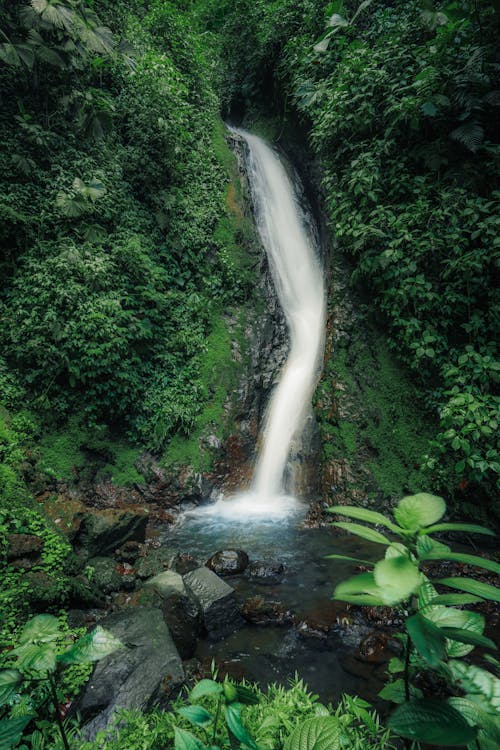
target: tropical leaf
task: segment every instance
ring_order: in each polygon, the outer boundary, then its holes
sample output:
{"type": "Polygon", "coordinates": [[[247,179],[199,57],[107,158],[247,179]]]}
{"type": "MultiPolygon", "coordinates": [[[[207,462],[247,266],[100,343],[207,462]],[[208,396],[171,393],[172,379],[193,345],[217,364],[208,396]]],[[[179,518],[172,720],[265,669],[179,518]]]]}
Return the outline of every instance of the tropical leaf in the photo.
{"type": "Polygon", "coordinates": [[[416,531],[423,527],[436,523],[444,514],[446,510],[446,506],[444,500],[440,497],[425,493],[421,493],[410,496],[406,496],[399,502],[394,510],[394,516],[399,525],[410,531],[416,531]]]}
{"type": "Polygon", "coordinates": [[[124,647],[121,641],[117,638],[109,631],[97,625],[95,629],[81,638],[72,646],[62,654],[58,656],[58,661],[67,664],[87,663],[99,660],[107,656],[124,647]]]}
{"type": "Polygon", "coordinates": [[[430,551],[420,556],[422,560],[446,560],[458,562],[474,566],[481,567],[500,575],[500,564],[499,564],[492,560],[473,555],[452,552],[430,551]]]}
{"type": "Polygon", "coordinates": [[[212,723],[214,717],[204,707],[197,705],[190,705],[188,706],[184,706],[178,709],[179,714],[180,714],[197,726],[204,727],[212,723]]]}
{"type": "Polygon", "coordinates": [[[384,603],[391,605],[398,603],[408,598],[418,589],[422,582],[422,575],[415,564],[414,564],[406,557],[399,556],[382,560],[376,564],[374,571],[374,578],[378,588],[378,592],[384,603]]]}
{"type": "Polygon", "coordinates": [[[444,523],[440,524],[436,524],[421,530],[420,534],[428,534],[452,531],[461,532],[476,533],[485,535],[496,536],[494,532],[487,528],[476,524],[452,523],[444,523]]]}
{"type": "Polygon", "coordinates": [[[6,704],[12,696],[16,694],[18,686],[22,683],[23,679],[22,675],[17,669],[4,669],[0,671],[0,706],[6,704]]]}
{"type": "Polygon", "coordinates": [[[438,582],[455,589],[461,590],[480,597],[498,602],[500,602],[500,590],[495,586],[468,578],[454,577],[439,579],[438,582]]]}
{"type": "Polygon", "coordinates": [[[342,727],[337,717],[327,716],[308,718],[299,725],[285,743],[284,750],[339,750],[343,747],[342,738],[342,727]]]}
{"type": "Polygon", "coordinates": [[[0,750],[8,750],[15,747],[21,738],[23,732],[26,727],[34,717],[34,715],[28,715],[20,717],[0,720],[0,750]]]}
{"type": "Polygon", "coordinates": [[[478,646],[495,650],[497,650],[497,646],[491,639],[467,629],[452,627],[443,627],[439,629],[448,639],[469,645],[478,646]]]}
{"type": "Polygon", "coordinates": [[[223,689],[221,684],[213,680],[207,679],[201,679],[195,686],[190,693],[189,698],[190,701],[195,701],[202,697],[209,695],[214,695],[222,693],[223,689]]]}
{"type": "Polygon", "coordinates": [[[42,614],[34,617],[25,625],[19,637],[19,644],[36,643],[47,643],[55,641],[60,635],[59,624],[57,618],[51,615],[46,614],[42,614]]]}
{"type": "Polygon", "coordinates": [[[354,506],[348,506],[336,505],[328,508],[327,512],[345,516],[370,523],[384,526],[395,532],[400,534],[403,530],[394,524],[385,516],[381,513],[354,506]]]}
{"type": "Polygon", "coordinates": [[[175,750],[205,750],[202,742],[189,732],[178,727],[174,727],[174,746],[175,750]]]}
{"type": "Polygon", "coordinates": [[[241,722],[241,707],[236,703],[232,703],[232,704],[225,706],[225,716],[227,725],[230,731],[239,742],[253,750],[259,750],[258,746],[245,728],[241,722]]]}
{"type": "Polygon", "coordinates": [[[444,657],[446,653],[446,639],[442,630],[429,619],[418,613],[408,618],[406,622],[406,628],[417,651],[431,667],[436,667],[444,657]]]}
{"type": "Polygon", "coordinates": [[[341,528],[365,539],[377,543],[387,545],[391,544],[391,541],[386,537],[380,533],[374,530],[359,524],[344,522],[335,522],[331,525],[341,528]]]}
{"type": "Polygon", "coordinates": [[[336,554],[325,555],[325,559],[331,559],[344,560],[371,567],[374,567],[375,563],[370,561],[362,560],[364,559],[354,558],[349,556],[336,554]]]}
{"type": "Polygon", "coordinates": [[[474,665],[467,664],[463,661],[451,660],[448,665],[451,671],[452,678],[454,679],[471,700],[488,713],[498,716],[500,712],[500,680],[491,673],[474,665]]]}
{"type": "Polygon", "coordinates": [[[388,728],[397,734],[410,739],[431,744],[436,744],[445,746],[466,745],[473,741],[477,734],[477,730],[469,725],[464,716],[446,702],[432,699],[414,699],[396,708],[388,721],[388,728]]]}

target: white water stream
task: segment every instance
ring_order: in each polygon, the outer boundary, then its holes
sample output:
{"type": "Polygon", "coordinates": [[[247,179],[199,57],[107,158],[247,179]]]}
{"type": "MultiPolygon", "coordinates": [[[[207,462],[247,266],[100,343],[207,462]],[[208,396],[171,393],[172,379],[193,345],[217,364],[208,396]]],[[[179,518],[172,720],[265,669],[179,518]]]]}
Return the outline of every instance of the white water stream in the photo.
{"type": "Polygon", "coordinates": [[[287,461],[294,441],[299,440],[308,414],[311,408],[311,398],[317,380],[324,342],[325,312],[324,282],[315,239],[306,221],[307,215],[299,203],[295,185],[276,152],[259,137],[242,130],[234,130],[248,145],[247,168],[254,206],[257,227],[268,257],[275,289],[285,316],[290,339],[289,353],[278,384],[273,391],[264,422],[262,444],[250,490],[236,498],[220,501],[209,512],[243,520],[250,515],[277,516],[285,515],[297,505],[295,498],[285,495],[284,478],[287,461]]]}

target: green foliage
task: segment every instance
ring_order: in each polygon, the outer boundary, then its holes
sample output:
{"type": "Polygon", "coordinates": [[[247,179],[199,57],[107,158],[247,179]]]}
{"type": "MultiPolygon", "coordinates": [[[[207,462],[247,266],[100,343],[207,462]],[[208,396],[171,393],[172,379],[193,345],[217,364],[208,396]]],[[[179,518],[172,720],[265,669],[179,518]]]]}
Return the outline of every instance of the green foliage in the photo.
{"type": "MultiPolygon", "coordinates": [[[[390,732],[383,728],[378,717],[366,702],[356,697],[344,696],[334,710],[319,703],[318,697],[308,692],[303,683],[297,679],[287,687],[270,684],[264,692],[244,682],[240,683],[204,679],[195,684],[187,700],[180,698],[175,701],[172,711],[164,712],[156,709],[148,713],[127,711],[121,712],[116,728],[99,734],[93,743],[81,743],[78,750],[118,750],[124,746],[133,750],[146,747],[150,750],[213,750],[232,747],[250,748],[256,746],[261,750],[287,750],[296,746],[297,738],[307,734],[321,742],[329,728],[335,726],[335,734],[341,736],[343,744],[353,750],[392,750],[394,746],[390,732]],[[214,729],[214,721],[219,701],[225,704],[226,712],[221,710],[214,729]],[[233,709],[228,717],[227,708],[233,709]]],[[[308,744],[309,750],[320,750],[321,744],[308,744]]]]}
{"type": "MultiPolygon", "coordinates": [[[[375,540],[387,547],[384,559],[374,564],[373,573],[363,573],[339,584],[335,591],[334,598],[357,604],[401,606],[406,615],[405,660],[393,659],[389,665],[390,682],[379,694],[385,699],[401,705],[392,713],[388,725],[389,729],[404,737],[433,745],[450,746],[459,744],[477,748],[476,738],[485,742],[485,747],[493,746],[498,739],[500,731],[498,716],[500,681],[490,672],[460,660],[476,647],[497,650],[495,643],[483,635],[485,624],[484,617],[478,612],[455,608],[485,600],[500,601],[500,591],[496,586],[466,577],[440,578],[435,582],[467,594],[440,594],[420,568],[428,561],[455,561],[500,574],[500,564],[479,556],[452,552],[448,546],[434,539],[432,535],[440,530],[490,534],[488,529],[475,525],[438,523],[446,512],[446,506],[442,498],[423,493],[402,498],[392,513],[396,522],[382,514],[360,508],[347,506],[331,506],[330,511],[371,524],[382,525],[401,540],[394,542],[382,536],[375,540]],[[413,680],[421,670],[433,670],[441,681],[448,683],[452,696],[459,688],[464,698],[446,700],[423,696],[413,680]]],[[[365,525],[334,522],[335,526],[344,528],[363,538],[367,538],[366,531],[379,534],[365,525]]]]}

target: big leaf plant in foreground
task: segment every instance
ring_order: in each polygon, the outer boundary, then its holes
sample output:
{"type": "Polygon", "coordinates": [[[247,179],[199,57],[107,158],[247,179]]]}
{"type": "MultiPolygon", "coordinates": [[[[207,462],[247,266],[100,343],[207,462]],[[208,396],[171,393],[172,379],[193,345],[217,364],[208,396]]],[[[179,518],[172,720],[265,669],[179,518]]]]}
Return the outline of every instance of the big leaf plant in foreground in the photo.
{"type": "MultiPolygon", "coordinates": [[[[71,664],[82,664],[97,661],[123,647],[122,643],[110,632],[99,626],[62,650],[61,643],[63,636],[57,618],[48,614],[41,614],[30,619],[22,630],[16,647],[11,653],[16,657],[15,668],[0,670],[0,712],[5,711],[21,690],[23,685],[33,682],[47,682],[54,710],[54,715],[65,750],[71,750],[59,707],[60,701],[58,694],[58,676],[64,667],[71,664]]],[[[25,715],[0,718],[0,750],[9,750],[17,745],[25,728],[35,716],[32,712],[25,715]]]]}
{"type": "MultiPolygon", "coordinates": [[[[336,521],[333,525],[385,547],[384,557],[375,563],[330,554],[331,559],[347,559],[373,569],[339,583],[333,597],[357,605],[399,607],[405,614],[404,659],[392,658],[388,668],[393,680],[380,692],[382,697],[400,705],[392,713],[388,725],[394,732],[408,739],[433,745],[450,746],[460,745],[483,750],[492,750],[500,746],[500,680],[487,670],[469,664],[461,659],[477,646],[489,651],[496,649],[496,645],[484,635],[485,621],[480,613],[461,608],[487,600],[500,602],[500,590],[494,585],[466,577],[451,576],[431,581],[422,570],[422,564],[438,561],[458,562],[500,574],[500,566],[497,562],[474,555],[456,552],[432,536],[440,532],[462,532],[495,536],[489,529],[475,524],[442,523],[447,506],[442,498],[424,492],[401,499],[395,508],[392,519],[380,513],[352,506],[331,506],[329,512],[345,516],[355,522],[336,521]],[[450,686],[450,692],[461,692],[463,696],[444,699],[425,698],[411,680],[418,670],[432,670],[450,686]],[[385,533],[371,527],[382,527],[385,533]]],[[[495,667],[500,665],[491,655],[487,658],[495,667]]]]}

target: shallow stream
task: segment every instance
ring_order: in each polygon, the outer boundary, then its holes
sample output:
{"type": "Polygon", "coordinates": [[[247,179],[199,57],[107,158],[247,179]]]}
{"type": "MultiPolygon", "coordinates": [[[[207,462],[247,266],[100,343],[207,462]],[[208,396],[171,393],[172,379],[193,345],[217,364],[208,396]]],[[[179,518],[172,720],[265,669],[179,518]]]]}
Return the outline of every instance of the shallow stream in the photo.
{"type": "Polygon", "coordinates": [[[224,549],[243,549],[251,560],[270,560],[286,564],[286,570],[279,583],[267,584],[249,580],[245,574],[225,578],[235,588],[240,603],[255,596],[279,602],[295,616],[295,624],[282,626],[248,624],[222,640],[215,643],[205,639],[199,643],[196,656],[208,665],[213,658],[225,670],[236,677],[244,676],[263,685],[274,682],[285,684],[296,672],[323,701],[333,700],[344,692],[353,692],[373,701],[382,684],[383,665],[370,663],[355,657],[357,644],[374,628],[351,622],[351,616],[343,603],[332,601],[332,593],[336,583],[354,573],[353,563],[324,558],[329,553],[344,554],[369,560],[380,556],[380,547],[360,539],[337,536],[330,528],[312,529],[303,527],[304,508],[293,517],[277,520],[251,519],[237,521],[199,512],[185,515],[176,525],[162,535],[162,543],[191,554],[202,563],[217,551],[224,549]]]}

